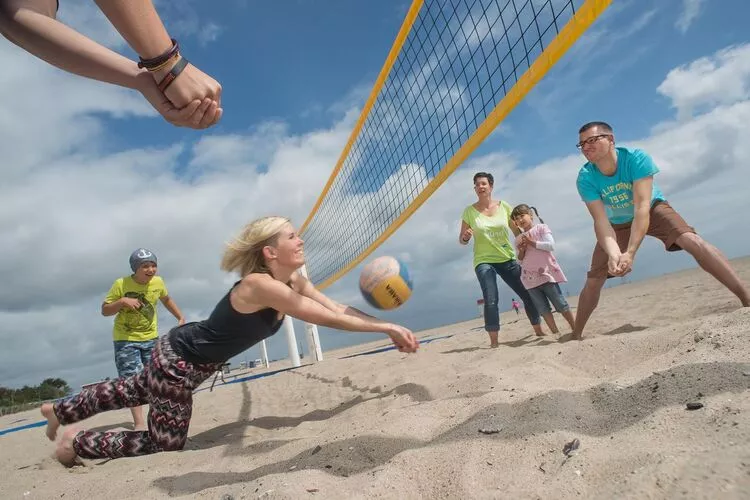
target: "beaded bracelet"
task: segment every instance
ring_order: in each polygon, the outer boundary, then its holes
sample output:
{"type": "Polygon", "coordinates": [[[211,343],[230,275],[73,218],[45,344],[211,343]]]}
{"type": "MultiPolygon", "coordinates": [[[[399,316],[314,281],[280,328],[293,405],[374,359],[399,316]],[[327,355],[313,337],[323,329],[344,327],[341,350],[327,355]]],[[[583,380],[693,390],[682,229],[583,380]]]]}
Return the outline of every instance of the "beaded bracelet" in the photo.
{"type": "Polygon", "coordinates": [[[162,54],[150,59],[144,59],[140,57],[139,58],[138,68],[145,68],[150,71],[155,71],[154,68],[161,67],[176,55],[179,53],[179,43],[175,39],[171,39],[172,43],[172,47],[162,54]]]}

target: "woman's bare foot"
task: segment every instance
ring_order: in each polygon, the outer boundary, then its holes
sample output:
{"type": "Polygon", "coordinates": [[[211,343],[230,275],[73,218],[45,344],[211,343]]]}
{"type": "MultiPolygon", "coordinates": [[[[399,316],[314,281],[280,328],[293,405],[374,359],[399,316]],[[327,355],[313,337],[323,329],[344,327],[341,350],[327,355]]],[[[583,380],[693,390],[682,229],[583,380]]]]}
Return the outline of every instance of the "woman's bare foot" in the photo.
{"type": "Polygon", "coordinates": [[[55,414],[51,403],[44,403],[41,407],[41,413],[47,420],[46,435],[50,441],[55,441],[58,428],[60,427],[60,423],[55,414]]]}
{"type": "Polygon", "coordinates": [[[73,440],[80,430],[76,428],[67,428],[63,433],[62,437],[57,446],[56,457],[61,464],[67,467],[72,467],[78,463],[78,458],[73,446],[73,440]]]}

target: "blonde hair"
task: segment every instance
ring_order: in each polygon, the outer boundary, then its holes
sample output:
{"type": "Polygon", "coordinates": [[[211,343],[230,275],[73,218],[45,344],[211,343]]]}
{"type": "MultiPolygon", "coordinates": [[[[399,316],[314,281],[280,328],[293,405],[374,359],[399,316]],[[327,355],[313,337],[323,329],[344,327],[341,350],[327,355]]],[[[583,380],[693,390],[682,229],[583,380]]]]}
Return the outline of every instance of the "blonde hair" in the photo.
{"type": "Polygon", "coordinates": [[[280,231],[284,225],[290,223],[289,218],[277,216],[270,216],[256,220],[245,226],[239,234],[231,241],[227,243],[227,247],[221,261],[221,269],[228,272],[238,272],[243,277],[255,272],[270,273],[263,255],[263,247],[270,245],[275,245],[280,231]]]}

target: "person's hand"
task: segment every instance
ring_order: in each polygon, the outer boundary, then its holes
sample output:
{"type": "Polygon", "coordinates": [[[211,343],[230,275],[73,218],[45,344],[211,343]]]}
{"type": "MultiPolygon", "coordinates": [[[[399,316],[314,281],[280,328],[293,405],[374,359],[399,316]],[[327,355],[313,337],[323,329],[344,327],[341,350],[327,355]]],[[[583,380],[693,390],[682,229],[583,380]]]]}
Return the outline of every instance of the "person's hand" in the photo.
{"type": "Polygon", "coordinates": [[[473,232],[471,228],[467,228],[461,235],[461,238],[462,242],[466,243],[470,240],[473,235],[473,232]]]}
{"type": "MultiPolygon", "coordinates": [[[[221,111],[221,95],[222,89],[220,84],[214,79],[200,70],[191,63],[188,63],[184,69],[164,91],[164,95],[179,109],[184,107],[196,99],[203,100],[207,98],[213,101],[212,106],[216,106],[216,110],[221,111]]],[[[151,73],[154,82],[158,85],[170,71],[173,65],[169,65],[163,69],[151,73]]]]}
{"type": "Polygon", "coordinates": [[[154,109],[168,122],[176,126],[197,129],[204,129],[217,123],[221,117],[223,111],[215,106],[215,102],[208,98],[203,100],[195,99],[179,110],[160,90],[150,74],[143,72],[137,78],[137,88],[154,109]]]}
{"type": "Polygon", "coordinates": [[[515,240],[516,246],[519,250],[522,250],[526,248],[527,244],[527,239],[526,234],[522,233],[518,235],[517,235],[515,240]]]}
{"type": "Polygon", "coordinates": [[[404,352],[411,353],[416,352],[419,346],[419,343],[417,339],[410,330],[399,325],[389,324],[385,332],[391,339],[400,352],[404,352]]]}
{"type": "Polygon", "coordinates": [[[138,310],[143,305],[139,299],[130,297],[123,297],[119,299],[123,309],[138,310]]]}
{"type": "Polygon", "coordinates": [[[185,324],[185,322],[186,322],[184,317],[182,317],[178,319],[178,326],[181,326],[185,324]]]}
{"type": "Polygon", "coordinates": [[[617,271],[616,276],[624,276],[632,271],[633,259],[633,255],[629,252],[626,251],[621,254],[618,260],[617,267],[617,271]]]}
{"type": "Polygon", "coordinates": [[[620,254],[615,255],[610,255],[608,258],[608,271],[609,275],[613,276],[617,276],[619,264],[620,254]]]}

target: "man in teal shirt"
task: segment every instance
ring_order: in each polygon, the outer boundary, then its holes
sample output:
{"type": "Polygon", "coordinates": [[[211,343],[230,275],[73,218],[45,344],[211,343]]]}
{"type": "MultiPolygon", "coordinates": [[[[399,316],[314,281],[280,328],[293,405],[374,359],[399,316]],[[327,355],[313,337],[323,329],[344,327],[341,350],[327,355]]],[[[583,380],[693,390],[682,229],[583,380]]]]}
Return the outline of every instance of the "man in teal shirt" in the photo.
{"type": "Polygon", "coordinates": [[[573,338],[580,341],[586,323],[599,302],[600,292],[608,278],[626,275],[631,271],[636,253],[646,234],[655,237],[663,242],[667,251],[685,250],[694,257],[698,264],[734,293],[745,307],[750,306],[750,294],[721,252],[715,247],[701,238],[669,204],[653,178],[660,171],[649,155],[642,150],[616,147],[613,129],[606,122],[590,122],[580,128],[578,146],[588,161],[579,171],[577,188],[592,217],[597,241],[586,283],[579,298],[573,338]]]}

